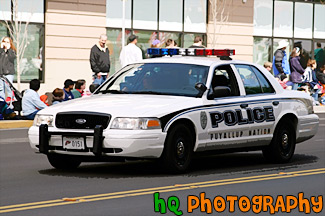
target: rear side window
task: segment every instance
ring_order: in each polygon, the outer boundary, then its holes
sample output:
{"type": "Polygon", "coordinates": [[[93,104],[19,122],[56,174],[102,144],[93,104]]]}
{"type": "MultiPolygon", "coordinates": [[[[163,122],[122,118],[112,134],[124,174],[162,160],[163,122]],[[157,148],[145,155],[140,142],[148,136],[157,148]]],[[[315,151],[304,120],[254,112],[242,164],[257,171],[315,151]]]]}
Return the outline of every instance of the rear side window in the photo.
{"type": "Polygon", "coordinates": [[[272,86],[262,73],[256,68],[253,66],[251,66],[251,67],[257,76],[259,80],[262,87],[263,93],[273,93],[275,92],[272,86]]]}
{"type": "Polygon", "coordinates": [[[235,65],[236,68],[240,75],[242,81],[244,85],[247,96],[249,94],[258,94],[263,93],[262,90],[261,86],[257,77],[250,67],[251,66],[245,65],[235,65]]]}
{"type": "Polygon", "coordinates": [[[246,65],[235,65],[235,66],[239,73],[242,81],[244,85],[245,89],[247,95],[252,94],[270,93],[274,93],[274,89],[273,88],[268,81],[264,76],[259,70],[252,66],[246,65]]]}

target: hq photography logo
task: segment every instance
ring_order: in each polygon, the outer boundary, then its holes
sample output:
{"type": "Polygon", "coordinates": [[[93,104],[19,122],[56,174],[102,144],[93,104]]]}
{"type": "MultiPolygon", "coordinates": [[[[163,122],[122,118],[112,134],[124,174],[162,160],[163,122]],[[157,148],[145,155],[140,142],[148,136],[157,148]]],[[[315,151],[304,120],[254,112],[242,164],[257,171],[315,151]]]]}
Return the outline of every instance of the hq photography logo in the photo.
{"type": "Polygon", "coordinates": [[[257,195],[250,198],[246,196],[237,196],[227,195],[226,197],[220,196],[215,196],[213,199],[207,198],[204,192],[198,196],[192,195],[187,196],[186,208],[184,209],[180,202],[180,199],[176,196],[169,196],[166,200],[160,196],[159,191],[153,194],[154,204],[154,212],[158,214],[165,214],[171,212],[178,216],[183,215],[203,213],[211,214],[214,213],[229,213],[240,212],[245,213],[250,211],[256,214],[267,212],[271,214],[282,213],[290,213],[295,210],[297,210],[302,213],[309,214],[320,213],[323,209],[323,196],[312,196],[308,198],[304,198],[304,193],[300,193],[296,196],[290,195],[284,196],[280,195],[276,197],[268,195],[257,195]]]}

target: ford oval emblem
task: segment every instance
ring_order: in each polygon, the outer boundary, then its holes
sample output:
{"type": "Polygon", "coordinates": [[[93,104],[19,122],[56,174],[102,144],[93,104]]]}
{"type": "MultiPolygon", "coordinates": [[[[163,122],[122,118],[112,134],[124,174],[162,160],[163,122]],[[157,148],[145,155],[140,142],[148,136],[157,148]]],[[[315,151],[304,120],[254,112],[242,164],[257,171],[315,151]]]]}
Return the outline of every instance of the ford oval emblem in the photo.
{"type": "Polygon", "coordinates": [[[82,124],[86,123],[86,119],[76,119],[76,121],[74,121],[78,124],[82,124]]]}

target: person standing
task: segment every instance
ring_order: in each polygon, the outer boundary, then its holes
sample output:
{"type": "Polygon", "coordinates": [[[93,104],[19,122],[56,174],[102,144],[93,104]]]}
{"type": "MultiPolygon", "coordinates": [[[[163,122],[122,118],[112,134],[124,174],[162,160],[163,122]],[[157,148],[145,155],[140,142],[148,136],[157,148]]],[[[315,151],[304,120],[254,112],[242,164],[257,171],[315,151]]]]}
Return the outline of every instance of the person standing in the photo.
{"type": "Polygon", "coordinates": [[[290,64],[290,68],[291,72],[290,79],[293,84],[292,90],[297,90],[300,83],[301,84],[302,82],[302,75],[303,75],[305,71],[303,67],[301,65],[299,59],[300,61],[300,56],[299,58],[300,53],[300,49],[299,47],[295,47],[292,51],[292,52],[289,59],[290,64]]]}
{"type": "Polygon", "coordinates": [[[324,91],[325,89],[325,65],[323,65],[321,66],[319,71],[316,71],[316,77],[320,83],[324,86],[324,91]]]}
{"type": "Polygon", "coordinates": [[[120,55],[120,62],[122,67],[123,67],[129,64],[134,63],[143,59],[142,56],[142,52],[140,48],[136,46],[136,45],[138,41],[138,37],[136,35],[132,35],[127,39],[129,40],[129,44],[128,45],[123,47],[121,52],[120,55]]]}
{"type": "Polygon", "coordinates": [[[314,56],[317,64],[317,68],[316,71],[319,71],[320,67],[324,64],[325,64],[325,58],[324,51],[321,47],[321,43],[317,42],[316,46],[318,47],[314,50],[314,56]]]}
{"type": "Polygon", "coordinates": [[[273,61],[273,72],[275,77],[278,77],[283,74],[290,75],[290,69],[286,53],[285,51],[287,46],[289,45],[289,42],[286,40],[283,40],[279,41],[279,44],[276,51],[275,50],[273,61]]]}
{"type": "Polygon", "coordinates": [[[108,74],[110,70],[110,59],[109,50],[106,44],[107,38],[106,34],[102,34],[99,38],[99,42],[92,47],[91,49],[90,56],[90,60],[91,68],[93,72],[94,83],[98,84],[102,84],[105,81],[108,74]]]}
{"type": "Polygon", "coordinates": [[[24,116],[28,119],[32,120],[34,119],[36,114],[42,109],[46,108],[47,106],[45,103],[40,100],[40,97],[37,92],[39,90],[40,86],[40,81],[37,79],[32,79],[29,84],[30,87],[31,88],[26,90],[22,99],[22,109],[24,116]]]}
{"type": "Polygon", "coordinates": [[[11,38],[7,37],[5,37],[1,40],[0,55],[0,75],[4,75],[12,84],[14,79],[15,69],[14,62],[16,58],[16,49],[11,38]]]}
{"type": "Polygon", "coordinates": [[[74,82],[70,79],[66,79],[68,80],[65,80],[64,85],[63,92],[64,90],[65,96],[63,101],[67,101],[75,98],[74,97],[74,96],[71,91],[72,90],[74,86],[74,82]]]}
{"type": "Polygon", "coordinates": [[[196,36],[194,39],[194,43],[188,48],[205,48],[205,46],[203,44],[203,40],[200,36],[196,36]]]}

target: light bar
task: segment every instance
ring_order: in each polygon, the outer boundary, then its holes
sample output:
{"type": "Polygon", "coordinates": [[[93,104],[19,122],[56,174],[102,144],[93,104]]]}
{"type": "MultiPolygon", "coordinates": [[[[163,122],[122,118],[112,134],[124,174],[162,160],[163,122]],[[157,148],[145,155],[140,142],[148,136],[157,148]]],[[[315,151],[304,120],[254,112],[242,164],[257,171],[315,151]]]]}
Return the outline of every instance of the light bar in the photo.
{"type": "Polygon", "coordinates": [[[211,56],[224,57],[228,57],[236,54],[234,49],[206,49],[198,48],[200,49],[192,48],[150,48],[147,50],[147,54],[152,57],[163,56],[171,56],[175,55],[190,56],[211,56]]]}

